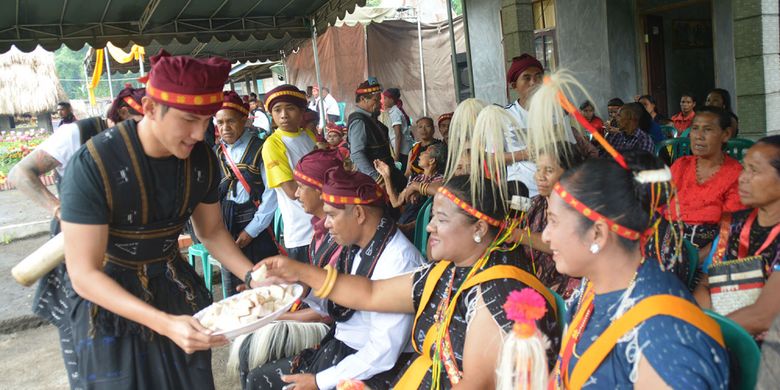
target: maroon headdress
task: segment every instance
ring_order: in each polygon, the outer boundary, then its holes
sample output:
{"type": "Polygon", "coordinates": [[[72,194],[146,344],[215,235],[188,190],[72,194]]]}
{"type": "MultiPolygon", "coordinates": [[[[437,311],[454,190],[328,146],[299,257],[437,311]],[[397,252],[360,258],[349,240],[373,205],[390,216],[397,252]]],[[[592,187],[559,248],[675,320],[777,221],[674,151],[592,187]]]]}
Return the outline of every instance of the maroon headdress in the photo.
{"type": "Polygon", "coordinates": [[[159,103],[198,115],[213,115],[221,108],[223,95],[222,91],[227,80],[231,66],[230,62],[220,57],[213,57],[206,59],[198,59],[186,56],[172,56],[163,50],[150,58],[151,69],[148,75],[138,80],[146,83],[146,94],[159,103]]]}
{"type": "Polygon", "coordinates": [[[127,106],[133,114],[139,115],[143,115],[144,113],[141,100],[145,95],[145,88],[133,88],[131,84],[128,83],[123,90],[121,90],[113,101],[107,113],[107,117],[116,123],[120,122],[122,120],[119,115],[119,111],[122,107],[127,106]]]}
{"type": "Polygon", "coordinates": [[[233,110],[245,116],[249,116],[249,105],[243,101],[242,97],[233,91],[228,91],[224,93],[221,109],[226,109],[233,110]]]}
{"type": "Polygon", "coordinates": [[[343,166],[343,162],[337,149],[316,149],[301,158],[294,169],[294,176],[296,181],[303,184],[314,188],[318,190],[322,191],[324,183],[326,179],[326,174],[330,169],[343,166]]]}
{"type": "Polygon", "coordinates": [[[365,174],[358,172],[348,172],[342,167],[335,167],[326,172],[326,178],[322,190],[322,200],[326,203],[337,208],[344,208],[345,205],[364,205],[378,207],[382,207],[386,202],[385,193],[371,177],[365,174]]]}
{"type": "Polygon", "coordinates": [[[287,102],[295,105],[305,110],[308,102],[305,93],[294,86],[289,84],[283,84],[273,89],[266,94],[266,111],[270,113],[272,111],[274,104],[281,102],[287,102]]]}
{"type": "Polygon", "coordinates": [[[512,59],[512,63],[507,73],[506,78],[508,84],[516,81],[520,74],[527,69],[532,67],[536,67],[543,71],[544,68],[539,60],[527,53],[523,53],[523,54],[519,56],[512,59]]]}

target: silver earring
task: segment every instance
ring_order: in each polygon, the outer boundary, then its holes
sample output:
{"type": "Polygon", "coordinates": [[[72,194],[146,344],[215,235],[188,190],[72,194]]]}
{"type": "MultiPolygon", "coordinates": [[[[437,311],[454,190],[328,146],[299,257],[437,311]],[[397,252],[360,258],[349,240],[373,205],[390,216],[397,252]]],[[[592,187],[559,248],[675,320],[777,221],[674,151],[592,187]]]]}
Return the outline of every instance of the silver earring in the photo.
{"type": "Polygon", "coordinates": [[[473,237],[473,240],[477,243],[481,243],[482,237],[477,234],[476,233],[473,237]]]}
{"type": "Polygon", "coordinates": [[[590,247],[590,252],[595,255],[596,254],[598,254],[600,250],[600,246],[596,243],[593,243],[590,247]]]}

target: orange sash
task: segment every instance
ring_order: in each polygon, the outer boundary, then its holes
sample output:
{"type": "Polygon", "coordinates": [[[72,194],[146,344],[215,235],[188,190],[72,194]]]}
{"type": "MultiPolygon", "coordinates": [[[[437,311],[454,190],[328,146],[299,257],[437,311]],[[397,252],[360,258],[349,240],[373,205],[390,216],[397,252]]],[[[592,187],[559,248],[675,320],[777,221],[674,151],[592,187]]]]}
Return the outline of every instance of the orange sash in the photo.
{"type": "MultiPolygon", "coordinates": [[[[564,387],[568,389],[580,389],[602,363],[605,358],[614,348],[620,338],[646,320],[655,316],[664,315],[679,319],[699,329],[721,345],[725,345],[719,325],[709,317],[696,305],[682,298],[670,295],[657,295],[644,299],[611,324],[581,356],[577,362],[570,376],[564,375],[564,387]]],[[[564,341],[565,346],[568,342],[572,331],[571,326],[564,341]]]]}
{"type": "MultiPolygon", "coordinates": [[[[461,292],[465,291],[474,286],[496,279],[513,279],[521,282],[539,292],[546,300],[557,317],[557,308],[555,299],[548,289],[534,276],[516,267],[508,265],[495,265],[476,274],[464,282],[463,287],[451,298],[451,304],[456,304],[461,292]]],[[[398,382],[395,387],[401,389],[418,389],[433,362],[430,355],[432,346],[435,340],[435,323],[427,330],[422,350],[418,349],[417,344],[413,342],[414,350],[420,354],[412,363],[398,382]]],[[[451,263],[447,261],[439,261],[433,268],[427,276],[420,304],[418,308],[412,330],[412,338],[416,333],[416,326],[419,319],[431,298],[435,288],[447,268],[451,263]]]]}

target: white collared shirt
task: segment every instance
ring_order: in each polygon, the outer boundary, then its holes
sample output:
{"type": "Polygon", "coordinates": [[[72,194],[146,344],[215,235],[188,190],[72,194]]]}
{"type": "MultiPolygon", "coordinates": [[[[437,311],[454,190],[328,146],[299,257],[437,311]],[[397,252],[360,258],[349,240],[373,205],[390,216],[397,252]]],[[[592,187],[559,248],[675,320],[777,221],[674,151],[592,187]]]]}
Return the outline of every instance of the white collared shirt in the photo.
{"type": "MultiPolygon", "coordinates": [[[[347,379],[364,380],[391,369],[396,363],[399,356],[410,344],[411,329],[413,318],[412,314],[384,313],[361,311],[356,311],[348,321],[336,323],[335,337],[357,352],[344,358],[340,363],[316,374],[316,383],[321,390],[334,389],[340,380],[347,379]]],[[[419,252],[399,229],[387,244],[378,261],[371,278],[373,280],[386,279],[414,271],[424,263],[424,259],[419,252]]],[[[360,251],[356,256],[353,266],[352,273],[356,272],[362,260],[360,251]]],[[[311,305],[316,302],[306,297],[305,301],[318,311],[322,312],[324,308],[311,305]]]]}

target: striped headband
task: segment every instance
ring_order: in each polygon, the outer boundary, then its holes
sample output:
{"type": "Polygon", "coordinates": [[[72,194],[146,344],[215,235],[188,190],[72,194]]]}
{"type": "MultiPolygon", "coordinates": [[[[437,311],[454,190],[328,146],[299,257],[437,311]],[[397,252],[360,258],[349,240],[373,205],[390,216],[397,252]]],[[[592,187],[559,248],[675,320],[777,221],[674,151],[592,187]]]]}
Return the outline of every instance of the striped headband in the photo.
{"type": "Polygon", "coordinates": [[[384,193],[378,188],[375,193],[375,197],[367,199],[363,199],[359,197],[346,196],[336,195],[327,194],[323,193],[321,198],[324,201],[331,204],[348,205],[369,205],[374,203],[384,198],[384,193]]]}
{"type": "Polygon", "coordinates": [[[553,189],[564,201],[584,216],[594,222],[602,221],[606,223],[611,231],[624,238],[634,241],[639,240],[641,236],[640,233],[632,229],[627,228],[595,211],[578,200],[570,193],[563,188],[560,183],[556,183],[553,189]]]}
{"type": "Polygon", "coordinates": [[[502,222],[485,214],[471,206],[471,205],[464,201],[459,198],[444,187],[442,186],[436,191],[443,195],[454,203],[464,211],[468,214],[476,218],[484,221],[490,225],[499,228],[503,225],[502,222]]]}
{"type": "Polygon", "coordinates": [[[234,103],[226,101],[223,101],[222,105],[222,109],[232,109],[241,113],[245,115],[249,115],[249,111],[246,108],[241,105],[234,103]]]}
{"type": "Polygon", "coordinates": [[[123,101],[129,106],[137,112],[142,115],[144,114],[144,111],[141,105],[134,99],[130,96],[123,97],[123,101]]]}
{"type": "Polygon", "coordinates": [[[300,91],[286,90],[282,90],[271,94],[266,97],[266,110],[270,112],[271,108],[270,104],[275,99],[282,96],[292,96],[296,98],[301,99],[305,102],[307,101],[306,94],[300,91]]]}
{"type": "Polygon", "coordinates": [[[319,190],[321,191],[323,186],[322,182],[319,181],[307,175],[306,175],[299,170],[295,169],[293,173],[296,179],[297,179],[304,183],[313,185],[315,187],[319,190]]]}
{"type": "Polygon", "coordinates": [[[195,106],[204,106],[213,104],[223,101],[223,92],[221,91],[213,93],[202,94],[196,95],[176,93],[177,92],[164,91],[157,88],[149,83],[146,84],[146,93],[152,97],[167,103],[171,103],[195,106]]]}
{"type": "Polygon", "coordinates": [[[355,91],[357,95],[368,94],[378,92],[382,91],[381,90],[381,86],[379,85],[375,85],[377,86],[372,86],[364,88],[359,88],[355,91]]]}

